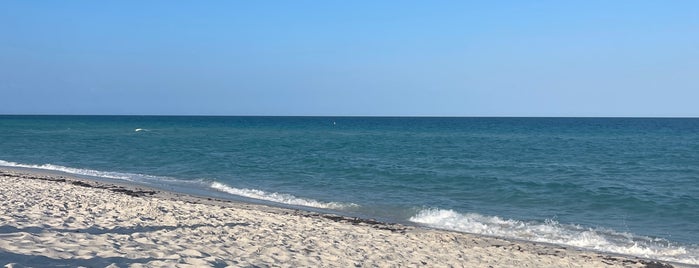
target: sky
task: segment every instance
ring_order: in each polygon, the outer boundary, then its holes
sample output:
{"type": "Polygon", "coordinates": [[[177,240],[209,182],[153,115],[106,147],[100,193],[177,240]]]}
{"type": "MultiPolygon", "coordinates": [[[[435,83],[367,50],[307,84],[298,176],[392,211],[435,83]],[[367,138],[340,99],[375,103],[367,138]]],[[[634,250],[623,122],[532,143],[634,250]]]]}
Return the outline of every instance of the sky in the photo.
{"type": "Polygon", "coordinates": [[[0,1],[0,114],[224,115],[433,116],[603,116],[699,117],[699,1],[401,1],[8,1],[0,1]]]}

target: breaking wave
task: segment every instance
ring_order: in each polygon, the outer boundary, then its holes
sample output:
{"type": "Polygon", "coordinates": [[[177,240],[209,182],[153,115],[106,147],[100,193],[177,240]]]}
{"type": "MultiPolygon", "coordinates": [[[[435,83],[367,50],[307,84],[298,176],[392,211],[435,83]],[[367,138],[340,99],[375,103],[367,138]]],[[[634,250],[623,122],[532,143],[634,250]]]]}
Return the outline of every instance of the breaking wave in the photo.
{"type": "MultiPolygon", "coordinates": [[[[217,182],[213,182],[208,186],[218,191],[249,198],[262,200],[285,204],[328,209],[342,209],[352,207],[358,207],[358,205],[353,203],[327,202],[322,202],[311,199],[300,198],[289,194],[270,192],[254,189],[242,189],[231,187],[225,184],[217,182]]],[[[26,168],[47,170],[63,172],[71,174],[102,178],[115,179],[136,182],[159,182],[166,181],[180,183],[186,183],[186,181],[172,178],[140,174],[102,171],[68,167],[51,164],[43,164],[39,165],[29,164],[24,164],[0,160],[0,166],[26,168]]],[[[201,179],[193,183],[204,183],[201,179]]]]}
{"type": "Polygon", "coordinates": [[[8,161],[0,160],[0,166],[24,168],[46,170],[62,172],[70,174],[99,178],[122,180],[139,183],[160,184],[164,182],[178,184],[185,184],[191,187],[191,184],[202,184],[204,180],[199,179],[199,180],[188,181],[170,177],[149,175],[145,174],[129,173],[122,172],[104,171],[69,167],[51,164],[43,164],[39,165],[33,164],[24,164],[8,161]]]}
{"type": "Polygon", "coordinates": [[[271,192],[273,193],[262,191],[262,190],[242,188],[235,188],[219,182],[212,182],[211,188],[230,194],[241,196],[249,198],[263,200],[291,205],[330,209],[343,209],[351,207],[358,207],[358,205],[353,203],[327,202],[322,202],[311,199],[300,198],[289,194],[271,192]]]}
{"type": "Polygon", "coordinates": [[[561,224],[553,220],[548,220],[544,222],[528,222],[502,218],[495,216],[486,216],[475,213],[462,214],[452,210],[434,209],[423,209],[409,219],[409,221],[435,228],[516,239],[566,245],[606,252],[644,257],[654,259],[692,264],[699,264],[699,247],[687,247],[675,244],[663,239],[647,237],[600,228],[587,228],[576,225],[561,224]]]}
{"type": "Polygon", "coordinates": [[[150,177],[146,175],[125,173],[113,172],[109,172],[86,169],[74,168],[51,164],[31,165],[33,164],[23,164],[1,160],[0,161],[0,166],[15,167],[37,169],[50,170],[63,172],[72,174],[106,178],[133,181],[133,177],[150,177]]]}

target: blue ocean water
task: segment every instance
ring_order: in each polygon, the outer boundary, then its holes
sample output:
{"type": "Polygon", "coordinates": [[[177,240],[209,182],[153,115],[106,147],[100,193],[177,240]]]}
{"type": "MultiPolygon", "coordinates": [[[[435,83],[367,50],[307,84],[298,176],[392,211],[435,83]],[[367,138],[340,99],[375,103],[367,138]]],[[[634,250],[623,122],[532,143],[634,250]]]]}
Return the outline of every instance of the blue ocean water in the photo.
{"type": "Polygon", "coordinates": [[[0,166],[39,168],[110,179],[125,180],[161,187],[222,197],[319,210],[459,231],[554,243],[699,265],[699,119],[587,118],[436,118],[328,117],[168,117],[146,116],[0,116],[0,166]]]}

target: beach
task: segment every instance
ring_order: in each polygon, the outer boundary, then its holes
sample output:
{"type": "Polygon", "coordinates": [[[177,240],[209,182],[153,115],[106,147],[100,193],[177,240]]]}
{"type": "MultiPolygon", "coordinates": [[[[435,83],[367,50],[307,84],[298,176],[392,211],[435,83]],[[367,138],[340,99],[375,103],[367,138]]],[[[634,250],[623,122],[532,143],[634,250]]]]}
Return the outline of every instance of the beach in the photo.
{"type": "Polygon", "coordinates": [[[2,168],[0,175],[0,264],[9,267],[35,266],[140,267],[254,267],[405,267],[671,267],[667,264],[640,258],[587,251],[569,247],[453,232],[318,213],[200,197],[125,184],[109,183],[62,175],[2,168]]]}

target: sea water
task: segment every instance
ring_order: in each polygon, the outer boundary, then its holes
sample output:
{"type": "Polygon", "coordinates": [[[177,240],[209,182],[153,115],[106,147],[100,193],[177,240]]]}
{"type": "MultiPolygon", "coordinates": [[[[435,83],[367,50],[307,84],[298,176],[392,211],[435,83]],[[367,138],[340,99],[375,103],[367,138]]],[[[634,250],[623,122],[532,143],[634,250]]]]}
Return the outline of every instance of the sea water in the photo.
{"type": "Polygon", "coordinates": [[[167,189],[226,198],[422,225],[429,227],[565,245],[699,265],[699,119],[601,118],[482,118],[340,117],[173,117],[143,116],[0,116],[0,166],[46,169],[105,179],[130,181],[167,189]]]}

